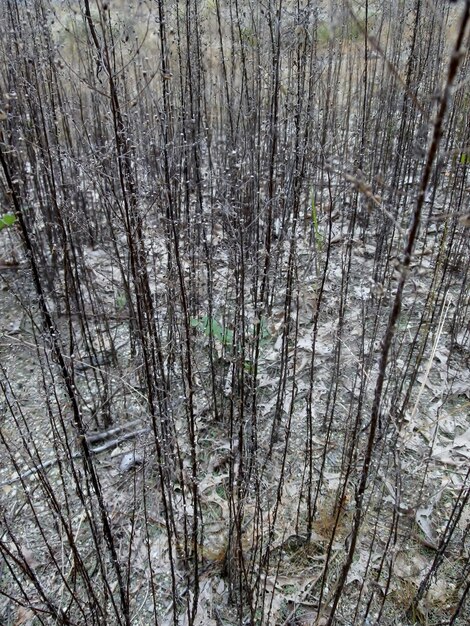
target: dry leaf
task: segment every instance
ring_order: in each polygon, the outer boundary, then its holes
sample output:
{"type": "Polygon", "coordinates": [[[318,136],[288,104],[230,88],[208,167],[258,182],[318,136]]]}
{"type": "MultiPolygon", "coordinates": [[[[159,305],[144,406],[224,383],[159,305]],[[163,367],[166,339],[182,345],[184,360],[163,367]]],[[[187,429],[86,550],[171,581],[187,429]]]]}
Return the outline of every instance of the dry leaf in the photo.
{"type": "Polygon", "coordinates": [[[397,554],[393,567],[394,573],[405,581],[413,582],[418,586],[424,577],[429,565],[427,559],[423,556],[416,552],[414,554],[410,551],[404,551],[397,554]]]}
{"type": "Polygon", "coordinates": [[[431,518],[436,502],[439,497],[432,499],[428,506],[417,509],[415,517],[416,522],[424,535],[427,546],[437,549],[438,545],[438,539],[431,522],[431,518]]]}
{"type": "Polygon", "coordinates": [[[19,607],[17,611],[16,618],[13,626],[32,626],[33,620],[35,615],[32,610],[24,607],[19,607]]]}
{"type": "MultiPolygon", "coordinates": [[[[40,563],[36,558],[31,550],[25,546],[21,546],[19,551],[25,563],[32,569],[36,568],[40,563]]],[[[12,552],[16,552],[16,547],[11,543],[11,548],[12,552]]]]}
{"type": "Polygon", "coordinates": [[[368,568],[371,569],[374,567],[374,562],[380,561],[382,555],[378,554],[371,555],[369,550],[362,550],[359,554],[359,558],[353,562],[347,577],[347,584],[357,581],[361,583],[363,582],[368,568]]]}
{"type": "Polygon", "coordinates": [[[450,604],[455,593],[455,585],[454,585],[448,581],[441,578],[432,583],[427,594],[427,600],[431,605],[439,607],[444,607],[450,604]]]}
{"type": "Polygon", "coordinates": [[[461,435],[455,438],[454,442],[450,445],[445,447],[436,446],[433,455],[434,458],[448,464],[457,465],[459,461],[462,462],[461,457],[463,457],[466,461],[470,460],[470,429],[469,429],[461,435]]]}

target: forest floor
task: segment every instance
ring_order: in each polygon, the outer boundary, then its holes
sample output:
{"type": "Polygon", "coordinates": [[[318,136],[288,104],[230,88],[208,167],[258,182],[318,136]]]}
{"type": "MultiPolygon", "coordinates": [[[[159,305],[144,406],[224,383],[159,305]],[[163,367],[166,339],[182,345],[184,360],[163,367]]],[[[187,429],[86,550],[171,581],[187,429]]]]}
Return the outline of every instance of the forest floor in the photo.
{"type": "MultiPolygon", "coordinates": [[[[279,563],[274,571],[267,571],[264,583],[270,608],[263,621],[268,624],[312,624],[321,590],[324,602],[333,588],[345,554],[354,506],[354,480],[361,468],[365,436],[360,439],[350,482],[337,511],[337,491],[344,478],[343,456],[352,427],[351,409],[356,403],[354,383],[361,360],[361,344],[374,335],[367,310],[376,287],[372,282],[375,244],[351,240],[339,217],[333,218],[332,247],[315,347],[314,381],[314,468],[324,479],[311,539],[306,542],[298,494],[305,488],[307,409],[306,400],[311,384],[312,328],[318,279],[312,259],[310,241],[300,232],[296,252],[303,273],[296,303],[291,314],[297,326],[290,337],[283,336],[283,298],[273,304],[271,317],[267,319],[258,380],[258,433],[259,457],[254,482],[256,487],[245,503],[247,559],[254,544],[268,539],[256,535],[257,497],[268,515],[277,515],[275,536],[269,538],[272,561],[279,563]],[[352,249],[350,295],[340,338],[338,329],[343,258],[347,248],[352,249]],[[335,377],[338,339],[342,348],[334,420],[328,418],[329,390],[335,377]],[[285,349],[289,371],[282,394],[279,424],[272,428],[279,399],[279,373],[285,349]],[[326,580],[322,580],[327,554],[329,563],[326,580]],[[267,452],[274,440],[274,454],[267,452]]],[[[450,295],[442,311],[442,330],[436,333],[423,358],[413,398],[399,433],[390,420],[393,412],[383,409],[384,431],[379,442],[368,494],[367,512],[346,587],[353,607],[373,597],[369,623],[374,622],[386,586],[387,602],[379,624],[413,624],[407,606],[438,554],[456,503],[455,498],[465,481],[470,459],[470,382],[468,333],[451,341],[446,330],[446,318],[451,317],[455,303],[450,295]],[[397,513],[400,517],[390,551],[392,520],[397,513]]],[[[45,580],[53,557],[62,559],[64,572],[70,574],[71,563],[56,532],[47,555],[42,534],[56,523],[40,487],[43,470],[60,495],[70,468],[57,439],[47,393],[58,393],[48,365],[33,296],[28,290],[29,272],[23,265],[2,268],[3,288],[0,301],[2,378],[5,389],[0,476],[1,503],[28,563],[45,580]]],[[[149,420],[129,349],[126,319],[116,319],[113,332],[119,351],[117,363],[87,367],[86,355],[76,351],[77,384],[92,433],[96,430],[94,415],[105,408],[95,398],[98,387],[88,376],[102,372],[107,382],[105,409],[117,431],[99,442],[115,441],[95,456],[112,525],[122,540],[122,559],[129,548],[133,575],[130,592],[135,608],[132,624],[149,624],[148,604],[151,576],[157,582],[161,623],[171,623],[173,600],[170,583],[169,550],[153,457],[149,420]],[[144,530],[143,492],[150,489],[153,495],[144,514],[153,528],[144,530]],[[138,459],[127,468],[123,459],[138,459]],[[88,378],[80,390],[80,377],[88,378]]],[[[209,341],[202,312],[195,320],[196,407],[199,469],[198,486],[205,525],[199,610],[202,624],[231,624],[235,618],[224,576],[229,538],[230,504],[226,489],[234,440],[227,436],[227,420],[215,421],[211,415],[209,341]]],[[[458,529],[444,555],[445,561],[421,605],[419,620],[430,625],[440,623],[456,604],[455,590],[468,547],[463,542],[470,521],[468,505],[458,520],[458,529]]],[[[399,320],[404,339],[413,337],[422,317],[432,275],[428,241],[419,248],[407,295],[413,304],[399,320]]],[[[114,274],[105,250],[87,250],[91,269],[102,283],[103,299],[111,309],[116,307],[114,274]]],[[[82,530],[83,504],[67,489],[78,546],[88,554],[91,569],[97,568],[90,536],[82,530]]],[[[229,403],[230,362],[222,341],[215,341],[222,405],[229,403]]],[[[224,285],[231,270],[224,234],[219,234],[214,269],[224,285]]],[[[0,603],[3,624],[35,624],[28,610],[10,622],[11,604],[6,597],[0,603]]],[[[375,382],[380,344],[376,340],[365,350],[372,366],[365,374],[372,387],[375,382]]],[[[185,423],[176,398],[173,409],[176,431],[182,433],[180,454],[187,459],[185,423]]],[[[356,623],[343,599],[337,623],[352,625],[356,623]]],[[[405,367],[405,351],[390,365],[391,378],[405,367]]],[[[272,278],[282,283],[283,261],[272,278]]],[[[73,319],[58,320],[65,334],[73,319]]],[[[56,571],[46,587],[58,589],[56,571]]],[[[385,312],[389,308],[391,294],[382,295],[385,312]]],[[[174,502],[185,507],[183,493],[174,502]]],[[[457,623],[466,624],[467,614],[457,623]]],[[[4,582],[10,576],[3,568],[4,582]]]]}

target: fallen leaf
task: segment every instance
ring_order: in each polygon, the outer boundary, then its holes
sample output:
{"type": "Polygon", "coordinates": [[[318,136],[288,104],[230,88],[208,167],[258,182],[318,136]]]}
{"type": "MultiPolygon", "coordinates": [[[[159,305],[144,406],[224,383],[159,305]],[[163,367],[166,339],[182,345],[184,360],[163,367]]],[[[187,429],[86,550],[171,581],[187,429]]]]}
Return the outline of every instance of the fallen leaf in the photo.
{"type": "Polygon", "coordinates": [[[15,621],[13,626],[32,626],[33,621],[34,617],[34,612],[30,609],[23,607],[19,607],[17,612],[15,621]]]}
{"type": "Polygon", "coordinates": [[[415,516],[415,520],[425,537],[427,544],[430,547],[437,549],[438,543],[438,539],[435,530],[432,525],[431,518],[436,503],[440,498],[440,494],[431,500],[427,506],[423,506],[417,509],[415,516]]]}
{"type": "Polygon", "coordinates": [[[398,552],[393,566],[393,570],[395,574],[404,580],[412,582],[419,585],[424,577],[429,565],[427,559],[418,553],[409,551],[398,552]]]}
{"type": "Polygon", "coordinates": [[[455,585],[444,579],[441,578],[433,582],[432,582],[428,591],[426,599],[428,603],[436,607],[446,607],[453,602],[455,591],[455,585]]]}

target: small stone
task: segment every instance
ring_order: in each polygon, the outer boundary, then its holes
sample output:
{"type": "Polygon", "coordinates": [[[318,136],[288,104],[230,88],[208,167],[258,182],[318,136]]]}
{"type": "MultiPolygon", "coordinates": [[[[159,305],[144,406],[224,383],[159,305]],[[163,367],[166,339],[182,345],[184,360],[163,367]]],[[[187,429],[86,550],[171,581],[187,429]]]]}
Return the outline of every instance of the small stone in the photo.
{"type": "Polygon", "coordinates": [[[130,452],[125,454],[122,459],[120,465],[120,472],[126,472],[140,465],[142,465],[143,461],[143,457],[139,454],[134,452],[130,452]]]}

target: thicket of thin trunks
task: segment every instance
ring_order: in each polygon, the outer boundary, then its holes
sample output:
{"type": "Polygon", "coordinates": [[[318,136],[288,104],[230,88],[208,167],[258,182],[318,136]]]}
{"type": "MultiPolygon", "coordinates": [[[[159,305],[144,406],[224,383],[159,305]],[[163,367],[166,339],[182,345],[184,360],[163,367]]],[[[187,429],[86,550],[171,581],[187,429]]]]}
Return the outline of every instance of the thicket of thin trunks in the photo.
{"type": "MultiPolygon", "coordinates": [[[[17,265],[2,270],[3,283],[25,314],[29,330],[26,342],[42,373],[34,389],[50,448],[41,447],[15,382],[15,362],[1,364],[0,382],[4,398],[0,440],[5,464],[21,476],[14,484],[19,504],[12,506],[5,492],[0,525],[0,549],[4,624],[17,606],[32,607],[40,624],[135,624],[141,619],[133,583],[139,575],[148,580],[147,623],[197,622],[199,595],[210,561],[225,582],[237,624],[270,623],[274,595],[267,581],[281,569],[280,538],[290,509],[297,536],[307,545],[315,537],[324,493],[328,491],[332,446],[337,464],[329,534],[315,587],[317,611],[329,626],[345,611],[353,623],[378,623],[386,610],[395,547],[410,530],[399,509],[402,482],[400,437],[413,411],[431,349],[441,340],[450,348],[469,344],[468,229],[470,122],[469,4],[402,0],[392,2],[312,1],[186,0],[123,4],[103,1],[3,1],[1,8],[0,178],[3,213],[15,213],[16,223],[0,232],[17,265]],[[136,418],[142,433],[132,439],[141,456],[125,487],[134,504],[125,532],[114,523],[107,494],[108,482],[89,433],[108,432],[136,418]],[[208,529],[215,514],[202,497],[201,483],[210,473],[216,476],[214,441],[223,435],[227,443],[223,489],[227,541],[219,558],[210,558],[208,529]],[[380,567],[351,596],[347,582],[367,525],[369,555],[381,551],[380,567]],[[157,498],[168,561],[167,577],[155,572],[151,508],[157,498]],[[301,375],[297,339],[305,318],[304,296],[308,291],[312,343],[301,375]],[[329,319],[335,325],[328,366],[318,367],[318,331],[329,319]],[[21,551],[25,532],[49,563],[46,576],[21,551]],[[354,366],[345,373],[353,310],[358,312],[354,366]],[[296,494],[285,495],[284,486],[291,467],[299,471],[296,494]],[[360,277],[359,252],[373,257],[373,274],[360,277]],[[142,538],[145,575],[136,569],[137,536],[142,538]],[[358,285],[371,284],[369,300],[358,305],[358,285]],[[348,525],[339,565],[333,547],[348,525]],[[276,343],[277,361],[266,363],[266,352],[276,343]],[[397,505],[387,508],[388,484],[397,505]],[[262,385],[269,367],[270,398],[262,385]],[[425,297],[415,286],[422,279],[427,286],[425,297]],[[272,400],[268,424],[263,407],[272,400]]],[[[452,548],[469,495],[468,475],[453,496],[431,567],[409,598],[411,616],[452,548]]],[[[465,611],[469,570],[468,534],[464,533],[454,601],[446,624],[458,623],[465,611]]],[[[420,507],[426,494],[427,468],[422,466],[411,506],[420,507]]],[[[5,357],[22,339],[7,333],[1,339],[5,357]]]]}

